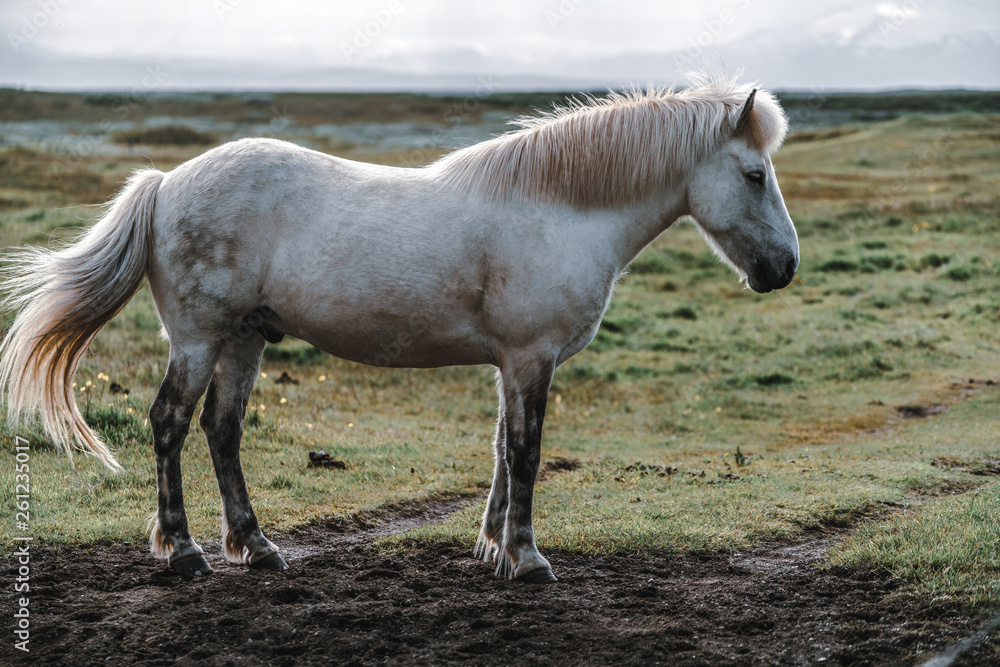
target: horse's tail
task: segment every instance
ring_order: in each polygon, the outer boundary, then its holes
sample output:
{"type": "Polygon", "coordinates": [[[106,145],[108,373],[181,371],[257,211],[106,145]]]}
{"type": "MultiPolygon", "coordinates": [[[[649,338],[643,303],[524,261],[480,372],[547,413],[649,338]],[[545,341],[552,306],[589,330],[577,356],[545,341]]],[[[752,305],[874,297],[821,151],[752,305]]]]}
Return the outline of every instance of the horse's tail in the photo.
{"type": "Polygon", "coordinates": [[[109,205],[108,213],[74,244],[56,251],[37,248],[23,248],[3,258],[10,264],[2,269],[5,309],[19,312],[0,345],[0,392],[6,393],[8,418],[15,426],[22,413],[39,411],[44,428],[56,444],[65,449],[71,460],[74,440],[80,449],[94,454],[111,470],[121,470],[111,451],[85,422],[76,404],[72,380],[81,359],[97,332],[123,309],[141,285],[149,265],[152,246],[152,224],[158,189],[165,174],[149,169],[136,172],[109,205]]]}

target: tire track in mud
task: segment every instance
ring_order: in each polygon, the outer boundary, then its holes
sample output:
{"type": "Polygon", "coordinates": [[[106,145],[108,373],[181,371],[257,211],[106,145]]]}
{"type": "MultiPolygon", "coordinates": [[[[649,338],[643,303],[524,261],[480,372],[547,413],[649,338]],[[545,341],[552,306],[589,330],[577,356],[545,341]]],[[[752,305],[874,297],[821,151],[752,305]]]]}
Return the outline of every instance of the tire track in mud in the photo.
{"type": "Polygon", "coordinates": [[[938,389],[928,389],[910,402],[895,406],[887,405],[878,400],[872,403],[872,409],[862,414],[823,420],[817,423],[792,429],[786,437],[773,445],[774,450],[809,444],[822,445],[846,436],[867,434],[872,435],[886,434],[902,428],[913,421],[938,415],[986,391],[992,391],[1000,387],[1000,381],[994,378],[979,379],[975,378],[954,379],[938,389]]]}
{"type": "Polygon", "coordinates": [[[371,543],[378,538],[404,533],[412,529],[442,523],[457,513],[474,504],[485,501],[486,493],[473,495],[457,495],[443,494],[416,502],[408,502],[371,512],[366,512],[344,520],[319,520],[293,529],[272,539],[287,558],[294,560],[315,555],[324,550],[371,543]]]}
{"type": "MultiPolygon", "coordinates": [[[[373,511],[358,514],[346,519],[323,519],[307,523],[271,538],[287,558],[299,559],[316,554],[323,550],[371,543],[379,538],[403,533],[413,529],[443,523],[459,512],[478,503],[485,503],[488,492],[472,494],[440,494],[418,501],[405,502],[373,511]]],[[[539,469],[537,483],[542,484],[565,472],[577,469],[580,465],[578,461],[559,457],[543,462],[539,469]]],[[[221,549],[216,545],[211,549],[205,548],[206,553],[221,554],[221,549]]]]}

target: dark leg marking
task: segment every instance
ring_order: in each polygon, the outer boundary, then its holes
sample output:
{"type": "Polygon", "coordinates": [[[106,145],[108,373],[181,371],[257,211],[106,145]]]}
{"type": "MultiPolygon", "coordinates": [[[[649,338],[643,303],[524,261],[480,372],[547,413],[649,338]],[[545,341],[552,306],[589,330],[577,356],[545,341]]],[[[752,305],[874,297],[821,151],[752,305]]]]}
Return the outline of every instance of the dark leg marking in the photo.
{"type": "Polygon", "coordinates": [[[198,368],[207,365],[182,354],[172,353],[166,375],[150,411],[150,421],[154,436],[154,451],[156,463],[158,496],[157,511],[151,518],[150,548],[155,555],[168,558],[170,566],[180,573],[194,575],[208,574],[212,571],[200,548],[190,536],[183,498],[181,468],[181,453],[195,407],[207,381],[198,368]]]}
{"type": "Polygon", "coordinates": [[[556,581],[548,561],[539,553],[535,543],[532,525],[533,492],[540,460],[541,437],[548,392],[555,363],[547,362],[507,371],[504,375],[505,413],[505,458],[508,476],[508,498],[498,570],[502,574],[529,582],[549,582],[556,581]]]}
{"type": "Polygon", "coordinates": [[[264,342],[257,337],[247,340],[233,340],[227,346],[216,365],[200,418],[200,424],[208,441],[223,504],[222,519],[223,551],[228,560],[249,565],[254,568],[284,571],[287,567],[276,546],[263,536],[249,498],[240,459],[240,448],[246,406],[258,372],[264,342]]]}

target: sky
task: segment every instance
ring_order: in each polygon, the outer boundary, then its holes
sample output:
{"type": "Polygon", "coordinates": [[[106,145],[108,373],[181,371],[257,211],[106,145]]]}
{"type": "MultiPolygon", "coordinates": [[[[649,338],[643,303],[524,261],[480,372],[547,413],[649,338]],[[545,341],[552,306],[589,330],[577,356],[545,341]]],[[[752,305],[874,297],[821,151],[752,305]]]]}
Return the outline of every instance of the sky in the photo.
{"type": "Polygon", "coordinates": [[[903,0],[896,2],[769,0],[703,0],[696,2],[605,0],[509,0],[502,2],[443,0],[266,1],[262,0],[0,0],[0,86],[48,90],[361,90],[588,89],[683,82],[685,72],[710,66],[736,72],[775,89],[842,90],[918,88],[1000,88],[1000,1],[987,0],[903,0]]]}

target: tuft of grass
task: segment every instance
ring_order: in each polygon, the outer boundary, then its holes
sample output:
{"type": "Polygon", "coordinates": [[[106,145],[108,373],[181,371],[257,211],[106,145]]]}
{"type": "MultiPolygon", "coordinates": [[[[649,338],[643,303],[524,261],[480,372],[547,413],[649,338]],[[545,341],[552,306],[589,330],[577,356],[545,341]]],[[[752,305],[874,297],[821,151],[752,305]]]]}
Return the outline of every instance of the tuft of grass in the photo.
{"type": "Polygon", "coordinates": [[[878,355],[873,355],[869,357],[848,360],[846,365],[842,370],[831,375],[829,379],[851,382],[869,380],[880,377],[894,369],[893,364],[882,356],[878,355]]]}
{"type": "Polygon", "coordinates": [[[793,377],[782,373],[776,372],[774,373],[754,376],[753,380],[758,386],[767,387],[791,384],[795,381],[793,377]]]}
{"type": "Polygon", "coordinates": [[[641,327],[642,321],[637,317],[619,316],[614,318],[606,317],[601,323],[600,327],[606,331],[615,334],[632,334],[641,327]]]}
{"type": "Polygon", "coordinates": [[[973,276],[973,271],[968,265],[957,265],[948,269],[945,273],[945,277],[953,281],[962,282],[969,281],[973,276]]]}
{"type": "Polygon", "coordinates": [[[681,306],[672,311],[671,316],[676,318],[694,321],[698,319],[696,311],[692,308],[688,306],[681,306]]]}
{"type": "Polygon", "coordinates": [[[927,268],[938,268],[950,262],[951,258],[949,255],[941,255],[935,252],[931,252],[921,257],[917,264],[918,270],[923,270],[927,268]]]}
{"type": "Polygon", "coordinates": [[[277,491],[286,491],[294,489],[298,486],[298,481],[289,475],[279,474],[271,478],[271,480],[266,484],[266,488],[277,491]]]}
{"type": "Polygon", "coordinates": [[[630,265],[629,269],[632,273],[641,274],[656,274],[671,273],[672,270],[669,264],[668,258],[663,254],[651,249],[647,249],[638,256],[630,265]]]}
{"type": "Polygon", "coordinates": [[[859,264],[853,261],[841,258],[836,258],[825,262],[817,266],[817,270],[824,272],[857,272],[859,268],[859,264]]]}
{"type": "Polygon", "coordinates": [[[150,443],[152,436],[151,431],[145,418],[142,414],[130,406],[112,403],[108,403],[101,405],[84,407],[83,413],[85,420],[102,438],[105,442],[114,447],[130,446],[141,443],[150,443]]]}
{"type": "Polygon", "coordinates": [[[798,143],[824,141],[841,137],[858,132],[860,128],[844,127],[836,127],[809,131],[803,130],[792,132],[786,139],[786,143],[798,143]]]}
{"type": "Polygon", "coordinates": [[[278,344],[268,344],[264,351],[264,358],[267,362],[281,364],[291,364],[297,366],[304,366],[313,365],[325,359],[327,355],[320,350],[303,342],[287,339],[278,344]]]}
{"type": "Polygon", "coordinates": [[[203,146],[215,144],[219,140],[214,135],[197,131],[186,126],[176,125],[168,125],[156,127],[119,131],[112,135],[112,142],[131,145],[170,146],[203,146]]]}
{"type": "Polygon", "coordinates": [[[874,256],[863,256],[860,261],[859,270],[863,272],[870,273],[891,269],[895,263],[895,259],[887,255],[878,255],[874,256]]]}

